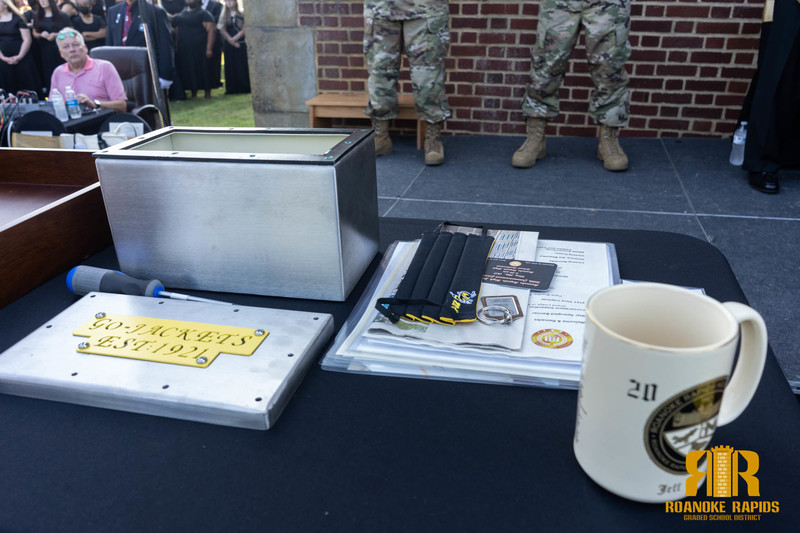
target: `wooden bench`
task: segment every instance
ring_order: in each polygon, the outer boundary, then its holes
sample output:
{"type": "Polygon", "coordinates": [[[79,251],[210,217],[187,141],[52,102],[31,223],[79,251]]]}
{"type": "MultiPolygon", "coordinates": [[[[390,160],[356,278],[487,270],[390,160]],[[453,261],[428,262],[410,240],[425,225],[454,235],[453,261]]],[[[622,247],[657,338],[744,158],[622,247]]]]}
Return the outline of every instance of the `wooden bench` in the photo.
{"type": "MultiPolygon", "coordinates": [[[[304,103],[309,106],[309,122],[311,128],[330,127],[332,118],[368,118],[364,111],[368,104],[368,95],[364,93],[322,93],[304,103]]],[[[415,111],[413,96],[409,94],[398,94],[399,111],[396,118],[416,120],[417,126],[417,149],[421,149],[426,129],[425,121],[420,120],[415,111]]]]}

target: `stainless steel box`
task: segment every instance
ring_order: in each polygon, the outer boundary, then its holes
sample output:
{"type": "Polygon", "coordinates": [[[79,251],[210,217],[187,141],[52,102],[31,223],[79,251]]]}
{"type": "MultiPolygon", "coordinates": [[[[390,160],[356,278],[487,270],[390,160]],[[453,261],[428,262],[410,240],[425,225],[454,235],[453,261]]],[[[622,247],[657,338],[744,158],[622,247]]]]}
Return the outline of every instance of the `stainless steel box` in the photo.
{"type": "Polygon", "coordinates": [[[166,287],[340,301],[345,300],[378,250],[378,214],[374,144],[371,130],[167,127],[95,153],[101,189],[121,270],[134,277],[159,279],[166,287]]]}

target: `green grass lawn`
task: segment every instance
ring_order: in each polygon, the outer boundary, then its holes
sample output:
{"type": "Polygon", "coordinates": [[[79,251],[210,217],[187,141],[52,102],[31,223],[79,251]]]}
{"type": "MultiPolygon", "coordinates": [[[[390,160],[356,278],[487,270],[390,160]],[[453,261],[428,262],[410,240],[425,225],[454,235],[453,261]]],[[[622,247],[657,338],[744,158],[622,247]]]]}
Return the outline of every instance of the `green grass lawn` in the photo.
{"type": "Polygon", "coordinates": [[[251,94],[226,95],[223,88],[212,90],[212,98],[205,99],[201,90],[198,98],[181,101],[169,101],[171,119],[173,126],[208,127],[254,127],[254,117],[251,94]]]}

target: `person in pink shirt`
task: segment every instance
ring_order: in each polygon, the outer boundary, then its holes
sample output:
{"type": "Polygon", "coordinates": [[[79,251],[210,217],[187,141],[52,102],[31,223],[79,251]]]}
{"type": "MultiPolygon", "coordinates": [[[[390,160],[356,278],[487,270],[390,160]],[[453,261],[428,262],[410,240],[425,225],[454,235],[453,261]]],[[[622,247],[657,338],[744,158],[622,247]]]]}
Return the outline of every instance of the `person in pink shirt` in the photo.
{"type": "Polygon", "coordinates": [[[56,37],[56,41],[61,57],[67,62],[55,69],[51,77],[51,90],[56,87],[64,97],[67,86],[71,86],[77,97],[79,103],[90,108],[103,108],[112,109],[119,112],[125,112],[127,107],[125,89],[118,73],[112,63],[98,59],[94,59],[88,56],[88,49],[85,44],[81,33],[73,28],[68,27],[59,31],[56,37]]]}

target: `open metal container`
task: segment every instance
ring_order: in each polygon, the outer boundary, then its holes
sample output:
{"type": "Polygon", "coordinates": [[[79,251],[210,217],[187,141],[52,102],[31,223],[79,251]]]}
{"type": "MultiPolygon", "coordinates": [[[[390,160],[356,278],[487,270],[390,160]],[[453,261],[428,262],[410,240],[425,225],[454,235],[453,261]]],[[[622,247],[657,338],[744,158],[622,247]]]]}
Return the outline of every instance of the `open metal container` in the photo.
{"type": "Polygon", "coordinates": [[[130,276],[159,279],[166,287],[338,301],[344,301],[378,251],[378,214],[374,142],[371,130],[167,127],[95,153],[99,181],[121,270],[130,276]]]}

